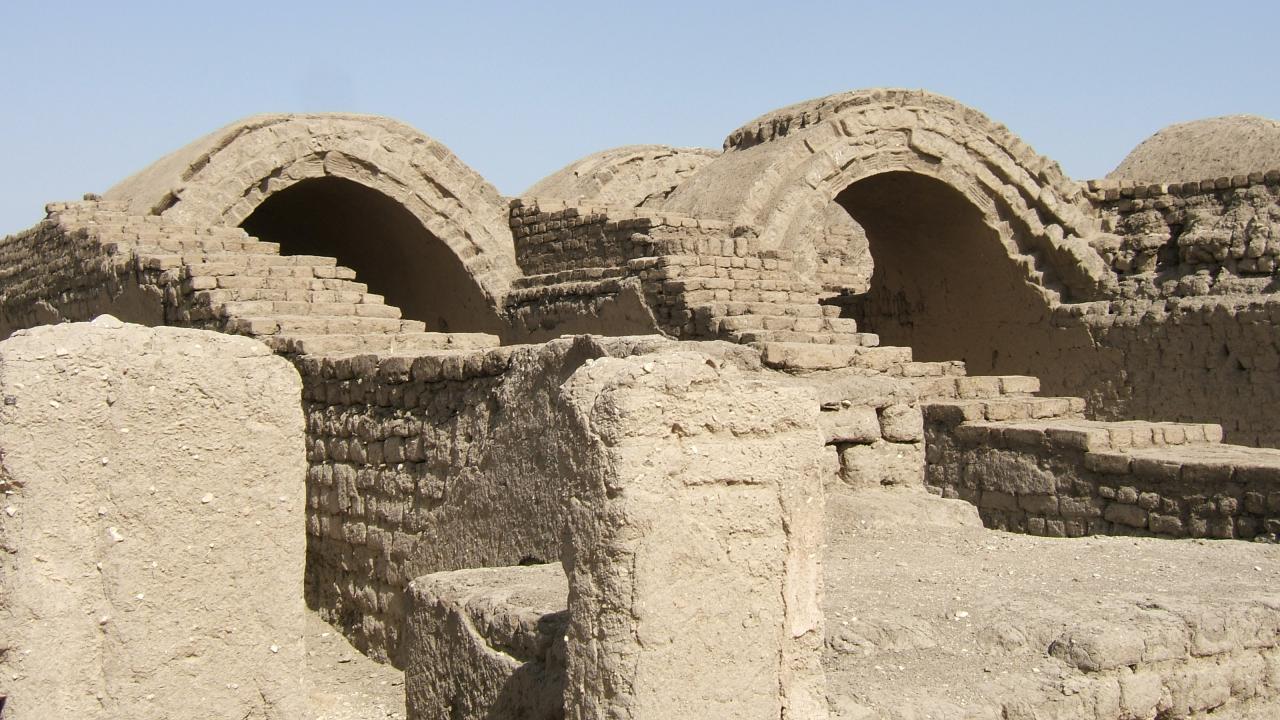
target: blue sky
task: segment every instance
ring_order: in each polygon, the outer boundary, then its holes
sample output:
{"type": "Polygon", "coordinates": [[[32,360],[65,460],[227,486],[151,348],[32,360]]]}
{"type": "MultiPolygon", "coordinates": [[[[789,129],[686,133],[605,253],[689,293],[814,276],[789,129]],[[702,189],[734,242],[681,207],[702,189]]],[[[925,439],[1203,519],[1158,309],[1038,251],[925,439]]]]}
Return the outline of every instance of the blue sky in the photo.
{"type": "Polygon", "coordinates": [[[844,90],[884,85],[929,89],[978,107],[1080,179],[1104,175],[1140,140],[1169,123],[1236,112],[1280,117],[1273,34],[1280,25],[1280,2],[1076,2],[1042,5],[1029,2],[710,2],[584,3],[233,1],[199,3],[0,0],[0,233],[17,231],[41,219],[44,203],[104,190],[158,157],[241,116],[273,111],[349,111],[391,115],[440,140],[508,195],[584,155],[623,144],[648,143],[718,147],[728,132],[769,109],[844,90]]]}

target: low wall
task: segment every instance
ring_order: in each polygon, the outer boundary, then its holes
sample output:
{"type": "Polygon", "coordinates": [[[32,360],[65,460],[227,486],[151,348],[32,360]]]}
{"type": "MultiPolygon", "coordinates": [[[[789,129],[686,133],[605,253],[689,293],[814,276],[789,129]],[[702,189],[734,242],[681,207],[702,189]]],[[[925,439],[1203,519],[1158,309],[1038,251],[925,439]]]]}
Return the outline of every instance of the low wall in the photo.
{"type": "Polygon", "coordinates": [[[792,260],[777,253],[761,253],[754,236],[731,236],[727,223],[629,208],[575,207],[553,202],[514,201],[510,212],[517,257],[527,276],[516,280],[504,301],[513,336],[525,341],[541,340],[572,332],[617,333],[660,332],[684,339],[721,338],[746,326],[742,317],[726,320],[727,316],[760,315],[802,317],[799,329],[792,321],[769,329],[813,332],[821,329],[822,308],[817,305],[818,284],[801,274],[792,260]]]}
{"type": "MultiPolygon", "coordinates": [[[[559,400],[561,384],[581,365],[600,357],[632,355],[674,349],[676,343],[658,338],[598,338],[578,337],[536,345],[406,356],[303,357],[299,362],[308,427],[308,602],[348,635],[366,654],[398,663],[405,586],[415,577],[438,571],[552,561],[560,557],[564,525],[563,503],[567,480],[585,462],[587,449],[566,429],[559,400]]],[[[758,357],[748,349],[721,343],[681,344],[682,349],[698,348],[727,362],[758,368],[758,357]]]]}
{"type": "Polygon", "coordinates": [[[926,411],[928,437],[926,483],[942,497],[963,499],[976,505],[986,527],[1056,537],[1078,537],[1088,535],[1134,535],[1178,538],[1275,539],[1280,532],[1280,451],[1217,444],[1220,432],[1216,426],[1145,423],[1120,423],[1109,429],[1089,427],[1089,423],[978,423],[952,424],[932,408],[926,411]],[[1123,446],[1114,445],[1116,435],[1128,435],[1123,446]]]}
{"type": "Polygon", "coordinates": [[[540,286],[518,287],[507,296],[505,312],[511,328],[506,339],[525,343],[544,342],[569,334],[617,335],[655,334],[662,331],[652,309],[648,304],[644,286],[638,278],[623,277],[623,270],[609,272],[610,276],[601,278],[605,273],[598,268],[574,272],[570,275],[596,275],[592,280],[569,280],[540,286]]]}
{"type": "Polygon", "coordinates": [[[625,267],[629,260],[665,255],[697,254],[747,255],[754,253],[753,242],[728,236],[729,226],[724,221],[695,219],[684,216],[632,208],[576,206],[554,201],[514,200],[511,207],[509,220],[515,244],[517,262],[527,276],[571,271],[582,268],[625,267]]]}
{"type": "Polygon", "coordinates": [[[1188,422],[1214,422],[1223,426],[1227,443],[1280,448],[1280,381],[1280,299],[1274,295],[1185,297],[1164,301],[1136,301],[1060,307],[1053,318],[1064,344],[1047,349],[1022,371],[1039,376],[1045,393],[1085,397],[1089,416],[1101,419],[1141,419],[1188,422]]]}
{"type": "Polygon", "coordinates": [[[415,579],[407,589],[406,644],[404,678],[406,720],[498,720],[506,718],[525,720],[565,720],[564,685],[565,680],[568,583],[561,563],[463,570],[435,573],[415,579]]]}

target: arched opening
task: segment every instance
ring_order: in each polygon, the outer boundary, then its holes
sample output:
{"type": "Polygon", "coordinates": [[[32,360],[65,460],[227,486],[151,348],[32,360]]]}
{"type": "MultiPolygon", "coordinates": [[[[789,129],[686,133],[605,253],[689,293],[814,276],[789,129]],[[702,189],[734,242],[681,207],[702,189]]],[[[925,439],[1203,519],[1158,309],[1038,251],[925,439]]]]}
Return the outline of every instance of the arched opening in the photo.
{"type": "Polygon", "coordinates": [[[280,244],[282,255],[302,254],[335,257],[339,263],[356,271],[358,281],[367,284],[370,292],[385,296],[387,304],[400,307],[404,318],[424,321],[430,331],[498,333],[500,324],[496,314],[461,261],[445,243],[430,233],[408,209],[388,196],[353,181],[335,177],[306,179],[266,198],[241,225],[252,236],[280,244]]]}
{"type": "Polygon", "coordinates": [[[844,315],[858,319],[860,329],[880,335],[882,344],[911,347],[918,361],[965,360],[971,373],[1026,372],[1049,346],[1047,307],[1040,293],[1026,282],[1025,273],[1009,257],[996,230],[989,225],[981,210],[951,185],[926,175],[898,171],[874,175],[850,185],[834,199],[864,229],[873,267],[868,291],[839,298],[844,315]]]}

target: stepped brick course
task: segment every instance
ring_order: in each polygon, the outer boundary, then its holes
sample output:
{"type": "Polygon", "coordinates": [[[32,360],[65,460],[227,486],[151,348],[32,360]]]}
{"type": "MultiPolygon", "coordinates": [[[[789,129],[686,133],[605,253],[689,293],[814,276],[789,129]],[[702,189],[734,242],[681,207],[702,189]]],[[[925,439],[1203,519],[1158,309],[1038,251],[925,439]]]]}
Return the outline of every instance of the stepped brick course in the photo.
{"type": "Polygon", "coordinates": [[[989,526],[1054,537],[1105,534],[1261,539],[1275,539],[1280,528],[1280,451],[1221,444],[1222,428],[1211,424],[1088,421],[1063,415],[1040,415],[1039,419],[998,419],[973,413],[958,414],[953,406],[931,406],[925,409],[932,440],[925,477],[932,491],[974,502],[989,526]]]}

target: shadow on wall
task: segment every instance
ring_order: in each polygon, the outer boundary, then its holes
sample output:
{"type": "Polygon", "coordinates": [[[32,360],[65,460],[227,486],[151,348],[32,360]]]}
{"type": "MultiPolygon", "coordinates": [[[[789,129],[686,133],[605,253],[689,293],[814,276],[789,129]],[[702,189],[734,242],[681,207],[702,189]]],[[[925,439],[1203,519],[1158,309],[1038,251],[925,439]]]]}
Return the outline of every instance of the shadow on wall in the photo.
{"type": "Polygon", "coordinates": [[[355,269],[358,281],[368,284],[369,292],[383,295],[387,303],[401,308],[404,318],[423,321],[430,331],[499,333],[503,326],[494,310],[457,256],[401,204],[380,192],[340,177],[306,179],[268,197],[241,225],[250,235],[280,244],[282,255],[304,254],[337,257],[339,264],[355,269]]]}
{"type": "Polygon", "coordinates": [[[910,346],[919,361],[965,360],[971,373],[1024,372],[1038,364],[1037,359],[1059,343],[1049,322],[1047,303],[1036,289],[1027,283],[1024,272],[1009,258],[999,236],[976,206],[945,182],[914,172],[888,172],[865,178],[844,189],[835,199],[865,231],[874,268],[867,293],[840,298],[844,315],[856,318],[862,330],[879,334],[884,345],[910,346]]]}

